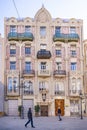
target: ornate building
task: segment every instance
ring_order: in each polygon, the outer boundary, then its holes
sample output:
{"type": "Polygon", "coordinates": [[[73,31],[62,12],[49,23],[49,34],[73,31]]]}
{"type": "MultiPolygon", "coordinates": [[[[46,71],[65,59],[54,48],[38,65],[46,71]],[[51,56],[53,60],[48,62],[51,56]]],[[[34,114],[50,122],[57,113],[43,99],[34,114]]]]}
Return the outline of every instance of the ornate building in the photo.
{"type": "Polygon", "coordinates": [[[84,60],[83,68],[84,82],[83,81],[84,91],[84,99],[83,103],[86,103],[84,105],[84,109],[87,116],[87,80],[86,82],[87,78],[87,39],[83,41],[83,57],[84,55],[83,60],[84,58],[83,62],[84,60]]]}
{"type": "Polygon", "coordinates": [[[83,25],[83,21],[80,19],[75,19],[73,18],[69,19],[65,19],[57,18],[53,19],[48,11],[43,7],[36,13],[35,18],[29,18],[29,17],[21,19],[17,19],[13,17],[9,18],[5,18],[4,25],[5,23],[5,53],[6,51],[5,58],[5,96],[5,111],[7,115],[18,115],[18,106],[23,104],[24,110],[24,115],[26,116],[27,111],[30,105],[33,111],[36,104],[40,105],[40,116],[53,116],[57,115],[58,106],[60,106],[62,111],[62,115],[70,116],[71,115],[80,115],[80,97],[79,93],[83,91],[83,59],[82,55],[83,25]]]}
{"type": "Polygon", "coordinates": [[[4,114],[4,40],[1,36],[1,33],[0,35],[0,116],[4,114]]]}

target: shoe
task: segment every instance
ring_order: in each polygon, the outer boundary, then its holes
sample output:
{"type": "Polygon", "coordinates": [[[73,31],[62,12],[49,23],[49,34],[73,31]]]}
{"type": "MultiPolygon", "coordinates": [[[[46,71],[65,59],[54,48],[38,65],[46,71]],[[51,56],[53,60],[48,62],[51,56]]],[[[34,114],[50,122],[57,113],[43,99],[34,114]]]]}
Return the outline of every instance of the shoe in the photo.
{"type": "Polygon", "coordinates": [[[27,128],[27,125],[24,126],[27,128]]]}
{"type": "Polygon", "coordinates": [[[35,128],[35,126],[32,126],[32,128],[35,128]]]}

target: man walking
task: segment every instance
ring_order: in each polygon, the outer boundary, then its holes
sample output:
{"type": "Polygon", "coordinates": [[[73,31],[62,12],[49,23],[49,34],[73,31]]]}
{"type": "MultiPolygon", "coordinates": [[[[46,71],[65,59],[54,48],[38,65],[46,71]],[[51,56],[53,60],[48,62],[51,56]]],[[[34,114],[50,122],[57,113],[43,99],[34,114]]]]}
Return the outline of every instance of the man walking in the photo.
{"type": "Polygon", "coordinates": [[[26,128],[27,126],[31,121],[31,127],[34,128],[35,128],[33,125],[33,120],[31,108],[29,108],[27,116],[28,116],[28,120],[26,124],[25,125],[26,128]]]}
{"type": "Polygon", "coordinates": [[[58,108],[58,113],[59,121],[63,120],[61,118],[61,110],[59,106],[58,108]]]}

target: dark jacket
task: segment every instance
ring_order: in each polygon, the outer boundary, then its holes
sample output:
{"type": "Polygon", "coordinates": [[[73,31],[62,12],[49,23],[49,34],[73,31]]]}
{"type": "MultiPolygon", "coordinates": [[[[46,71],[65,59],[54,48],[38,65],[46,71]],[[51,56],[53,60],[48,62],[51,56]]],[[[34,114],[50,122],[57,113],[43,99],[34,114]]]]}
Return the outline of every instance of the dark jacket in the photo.
{"type": "Polygon", "coordinates": [[[31,108],[28,112],[28,119],[32,120],[30,119],[32,119],[32,115],[31,108]]]}
{"type": "Polygon", "coordinates": [[[59,107],[58,112],[58,114],[61,114],[61,109],[59,107]]]}

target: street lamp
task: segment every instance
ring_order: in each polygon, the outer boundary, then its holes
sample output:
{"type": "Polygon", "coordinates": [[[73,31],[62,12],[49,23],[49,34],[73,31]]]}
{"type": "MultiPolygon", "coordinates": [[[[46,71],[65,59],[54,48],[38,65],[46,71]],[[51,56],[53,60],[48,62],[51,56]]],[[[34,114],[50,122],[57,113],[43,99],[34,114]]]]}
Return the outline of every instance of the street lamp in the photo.
{"type": "Polygon", "coordinates": [[[81,119],[83,119],[82,110],[82,96],[83,96],[81,92],[80,93],[81,104],[81,119]]]}
{"type": "Polygon", "coordinates": [[[23,77],[21,77],[21,119],[24,119],[24,113],[23,100],[23,77]]]}

